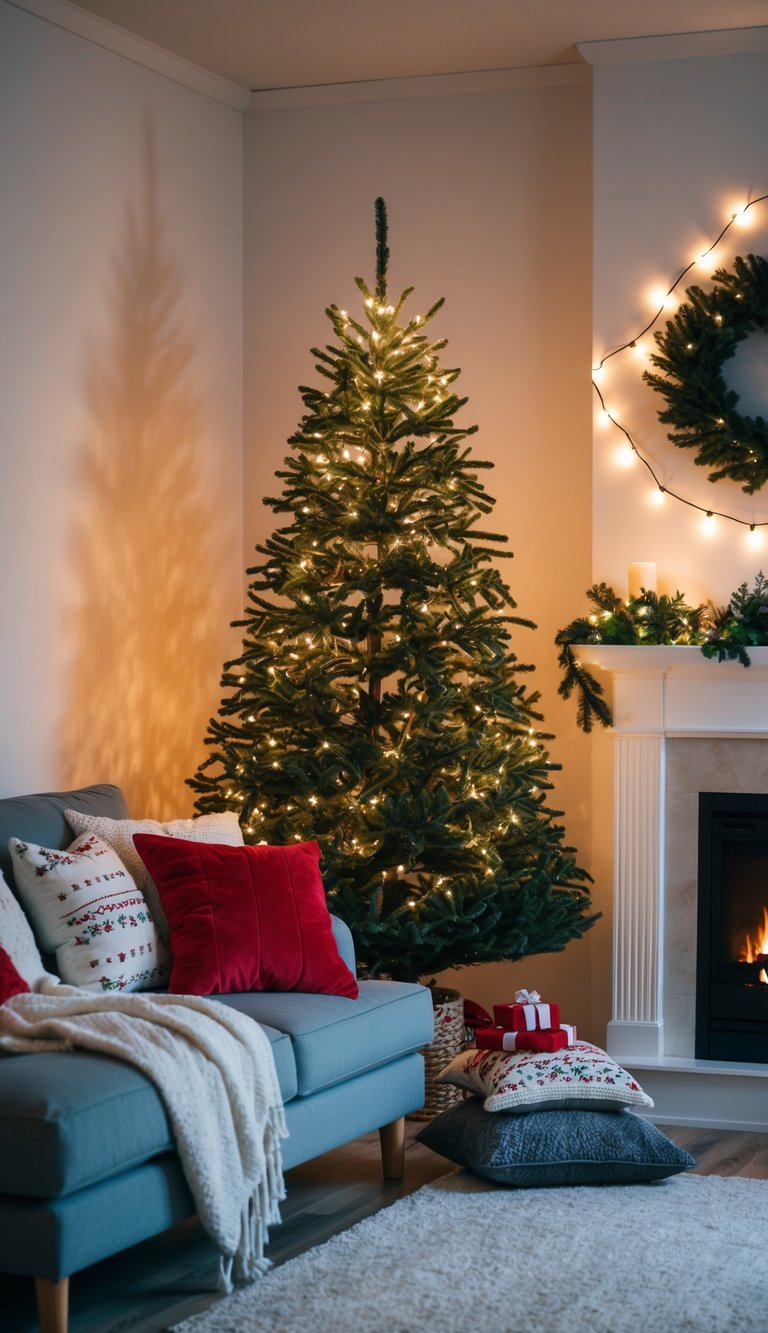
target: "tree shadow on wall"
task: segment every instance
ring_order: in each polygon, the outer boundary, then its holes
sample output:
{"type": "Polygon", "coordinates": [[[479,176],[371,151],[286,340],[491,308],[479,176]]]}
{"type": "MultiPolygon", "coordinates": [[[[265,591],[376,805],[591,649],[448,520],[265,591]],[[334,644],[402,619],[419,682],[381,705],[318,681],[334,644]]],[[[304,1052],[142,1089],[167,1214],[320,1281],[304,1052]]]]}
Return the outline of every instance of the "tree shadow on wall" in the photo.
{"type": "Polygon", "coordinates": [[[108,328],[105,338],[87,349],[86,394],[91,425],[84,445],[73,562],[75,607],[68,618],[70,678],[62,734],[62,773],[65,786],[111,780],[122,787],[137,817],[175,818],[190,813],[191,795],[183,780],[196,770],[224,656],[222,579],[226,562],[234,556],[235,533],[231,520],[222,525],[209,475],[201,466],[201,404],[193,385],[194,342],[182,323],[180,281],[159,211],[157,165],[150,127],[145,132],[142,192],[138,207],[127,204],[122,242],[114,260],[108,294],[108,328]]]}

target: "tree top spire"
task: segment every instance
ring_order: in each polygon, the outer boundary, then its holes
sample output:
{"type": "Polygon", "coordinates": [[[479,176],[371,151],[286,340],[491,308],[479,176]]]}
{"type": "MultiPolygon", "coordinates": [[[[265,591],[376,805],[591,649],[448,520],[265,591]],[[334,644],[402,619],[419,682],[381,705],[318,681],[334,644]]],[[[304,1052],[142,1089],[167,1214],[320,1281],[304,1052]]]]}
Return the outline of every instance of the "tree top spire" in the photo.
{"type": "Polygon", "coordinates": [[[377,286],[376,291],[378,299],[385,300],[387,293],[387,270],[389,259],[389,249],[387,243],[388,229],[386,203],[382,197],[378,197],[375,202],[376,238],[376,270],[377,286]]]}

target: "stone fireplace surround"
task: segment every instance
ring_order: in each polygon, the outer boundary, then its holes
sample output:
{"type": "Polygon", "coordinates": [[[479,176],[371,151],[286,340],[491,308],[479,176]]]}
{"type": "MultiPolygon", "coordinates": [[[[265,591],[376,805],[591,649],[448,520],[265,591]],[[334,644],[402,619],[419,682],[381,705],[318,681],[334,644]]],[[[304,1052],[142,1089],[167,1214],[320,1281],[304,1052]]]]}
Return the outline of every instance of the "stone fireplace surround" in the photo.
{"type": "Polygon", "coordinates": [[[613,809],[614,911],[612,1019],[608,1026],[607,1049],[623,1065],[633,1071],[656,1104],[650,1118],[660,1122],[768,1131],[768,1065],[694,1059],[698,826],[698,792],[768,792],[768,647],[750,650],[751,666],[706,660],[696,646],[630,647],[585,644],[575,651],[584,665],[611,674],[613,689],[613,809]]]}

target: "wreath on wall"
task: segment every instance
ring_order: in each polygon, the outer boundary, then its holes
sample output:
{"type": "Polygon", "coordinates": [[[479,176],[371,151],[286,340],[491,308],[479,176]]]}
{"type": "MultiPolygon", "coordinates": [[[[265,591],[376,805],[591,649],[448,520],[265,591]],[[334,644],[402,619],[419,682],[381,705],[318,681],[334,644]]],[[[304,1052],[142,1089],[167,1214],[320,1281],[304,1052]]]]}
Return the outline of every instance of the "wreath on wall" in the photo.
{"type": "Polygon", "coordinates": [[[660,373],[645,371],[642,378],[666,399],[667,407],[659,413],[659,421],[674,428],[667,437],[679,448],[697,448],[695,464],[711,468],[708,479],[711,483],[727,477],[740,483],[745,492],[752,494],[768,482],[768,425],[762,416],[751,417],[738,412],[739,395],[725,383],[723,367],[752,332],[768,333],[768,261],[752,254],[735,257],[732,271],[720,267],[712,277],[715,285],[709,293],[694,285],[686,290],[686,299],[664,328],[653,335],[659,351],[650,357],[660,373]]]}

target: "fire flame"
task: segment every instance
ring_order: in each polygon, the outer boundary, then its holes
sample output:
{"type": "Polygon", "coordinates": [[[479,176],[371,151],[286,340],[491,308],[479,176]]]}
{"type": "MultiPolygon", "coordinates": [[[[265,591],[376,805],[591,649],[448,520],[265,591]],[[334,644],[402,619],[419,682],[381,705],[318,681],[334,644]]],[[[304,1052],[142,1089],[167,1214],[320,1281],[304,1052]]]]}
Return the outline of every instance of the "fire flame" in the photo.
{"type": "MultiPolygon", "coordinates": [[[[768,955],[768,908],[763,908],[763,923],[757,927],[757,932],[754,936],[747,934],[739,955],[739,962],[753,963],[760,957],[768,955]]],[[[768,975],[765,969],[762,969],[758,978],[761,983],[768,984],[768,975]]]]}

